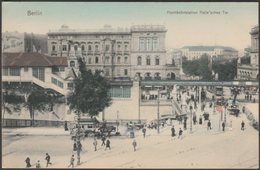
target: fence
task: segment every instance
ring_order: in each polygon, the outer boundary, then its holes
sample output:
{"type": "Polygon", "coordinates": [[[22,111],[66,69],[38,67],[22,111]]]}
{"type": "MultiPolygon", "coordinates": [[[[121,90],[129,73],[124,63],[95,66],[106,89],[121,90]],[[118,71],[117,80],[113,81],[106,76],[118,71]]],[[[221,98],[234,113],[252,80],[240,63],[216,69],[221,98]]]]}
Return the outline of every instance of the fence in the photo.
{"type": "MultiPolygon", "coordinates": [[[[32,120],[28,119],[4,119],[3,122],[2,127],[31,127],[32,125],[32,120]]],[[[58,121],[42,120],[34,120],[34,126],[37,127],[53,127],[62,126],[64,125],[64,121],[58,121]]]]}

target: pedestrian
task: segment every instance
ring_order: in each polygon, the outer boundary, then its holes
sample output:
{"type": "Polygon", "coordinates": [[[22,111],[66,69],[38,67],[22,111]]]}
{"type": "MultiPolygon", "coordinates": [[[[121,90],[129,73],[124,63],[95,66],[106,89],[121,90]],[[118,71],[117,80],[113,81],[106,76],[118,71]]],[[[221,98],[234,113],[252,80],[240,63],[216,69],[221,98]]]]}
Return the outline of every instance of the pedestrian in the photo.
{"type": "Polygon", "coordinates": [[[252,101],[252,95],[250,95],[250,101],[252,101]]]}
{"type": "Polygon", "coordinates": [[[182,117],[180,115],[178,119],[179,120],[179,124],[182,124],[182,117]]]}
{"type": "Polygon", "coordinates": [[[144,126],[142,130],[143,135],[144,139],[146,135],[146,128],[144,126]]]}
{"type": "Polygon", "coordinates": [[[174,125],[173,127],[172,125],[171,131],[171,135],[172,137],[176,136],[175,131],[174,125]]]}
{"type": "Polygon", "coordinates": [[[225,122],[222,123],[222,129],[224,133],[225,130],[225,122]]]}
{"type": "Polygon", "coordinates": [[[77,151],[77,145],[75,141],[74,142],[73,147],[73,151],[77,151]]]}
{"type": "Polygon", "coordinates": [[[93,143],[95,150],[93,151],[97,151],[97,142],[96,138],[94,138],[94,142],[93,143]]]}
{"type": "Polygon", "coordinates": [[[102,145],[101,146],[105,145],[103,146],[107,145],[105,143],[106,137],[103,135],[101,139],[102,141],[102,145]]]}
{"type": "Polygon", "coordinates": [[[67,121],[65,121],[64,126],[65,131],[68,131],[67,121]]]}
{"type": "Polygon", "coordinates": [[[188,129],[187,128],[187,120],[185,119],[183,124],[184,126],[184,130],[188,129]]]}
{"type": "Polygon", "coordinates": [[[82,145],[80,141],[78,141],[77,144],[77,151],[82,151],[82,145]]]}
{"type": "Polygon", "coordinates": [[[253,99],[253,103],[255,103],[256,99],[255,101],[255,96],[253,99]]]}
{"type": "Polygon", "coordinates": [[[47,168],[49,164],[52,165],[52,163],[50,161],[50,156],[47,152],[46,155],[45,160],[47,161],[46,166],[47,168]]]}
{"type": "Polygon", "coordinates": [[[110,143],[110,140],[108,138],[106,142],[106,146],[105,151],[108,147],[111,151],[110,143]]]}
{"type": "Polygon", "coordinates": [[[74,155],[72,155],[70,161],[70,163],[68,167],[69,169],[70,165],[73,169],[74,167],[74,159],[75,161],[74,155]]]}
{"type": "Polygon", "coordinates": [[[134,150],[135,153],[136,149],[137,143],[135,139],[134,139],[132,143],[134,150]]]}
{"type": "Polygon", "coordinates": [[[197,121],[196,116],[195,114],[193,117],[193,124],[196,125],[197,121]]]}
{"type": "Polygon", "coordinates": [[[211,123],[209,119],[207,125],[207,130],[210,130],[211,128],[211,123]]]}
{"type": "Polygon", "coordinates": [[[242,112],[245,113],[245,106],[242,107],[242,112]]]}
{"type": "Polygon", "coordinates": [[[36,168],[41,168],[40,164],[40,160],[38,160],[36,164],[36,168]]]}
{"type": "Polygon", "coordinates": [[[243,122],[242,120],[241,126],[241,130],[245,130],[244,126],[245,126],[244,120],[243,122]]]}
{"type": "Polygon", "coordinates": [[[179,135],[178,138],[182,139],[182,135],[183,131],[180,127],[179,131],[179,135]]]}
{"type": "Polygon", "coordinates": [[[30,168],[31,166],[30,162],[30,158],[28,156],[25,161],[26,163],[26,168],[30,168]]]}
{"type": "Polygon", "coordinates": [[[201,126],[202,122],[202,115],[200,115],[199,119],[199,123],[201,126]]]}

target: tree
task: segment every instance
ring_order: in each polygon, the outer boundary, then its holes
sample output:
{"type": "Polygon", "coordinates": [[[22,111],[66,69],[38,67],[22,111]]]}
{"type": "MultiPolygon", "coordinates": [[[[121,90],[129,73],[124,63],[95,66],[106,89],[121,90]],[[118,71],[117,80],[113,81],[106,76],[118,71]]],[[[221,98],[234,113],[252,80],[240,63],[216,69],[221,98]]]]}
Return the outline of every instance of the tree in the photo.
{"type": "Polygon", "coordinates": [[[106,78],[105,78],[101,75],[101,71],[96,71],[93,75],[91,71],[92,70],[87,70],[86,66],[82,60],[81,58],[78,59],[79,67],[79,71],[78,75],[74,81],[75,86],[74,90],[70,93],[67,99],[70,109],[75,111],[77,115],[77,130],[76,134],[77,142],[77,164],[80,164],[80,153],[82,145],[80,143],[80,133],[81,131],[79,121],[80,123],[80,120],[81,114],[85,114],[89,116],[93,119],[94,116],[96,116],[107,107],[111,104],[111,98],[108,93],[110,87],[109,83],[106,78]]]}
{"type": "Polygon", "coordinates": [[[51,104],[50,96],[46,94],[43,90],[33,89],[29,95],[26,102],[25,103],[25,107],[29,110],[31,119],[32,119],[32,124],[30,125],[34,126],[34,123],[35,111],[45,111],[49,109],[51,104]]]}

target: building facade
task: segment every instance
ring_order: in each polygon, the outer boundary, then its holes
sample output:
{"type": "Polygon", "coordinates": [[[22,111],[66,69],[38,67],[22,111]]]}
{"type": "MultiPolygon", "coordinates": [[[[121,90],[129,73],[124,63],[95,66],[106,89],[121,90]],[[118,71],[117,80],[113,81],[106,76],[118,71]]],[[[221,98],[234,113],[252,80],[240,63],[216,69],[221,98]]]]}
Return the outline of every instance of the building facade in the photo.
{"type": "Polygon", "coordinates": [[[165,39],[166,30],[164,26],[146,25],[133,26],[129,29],[117,28],[119,29],[114,29],[110,26],[106,25],[104,28],[95,30],[76,30],[70,29],[66,26],[62,26],[60,30],[53,30],[48,33],[48,47],[49,55],[56,57],[59,56],[64,56],[68,58],[69,67],[73,68],[77,66],[77,58],[82,57],[85,62],[87,67],[93,71],[98,70],[102,70],[105,76],[112,79],[127,80],[133,79],[135,76],[139,76],[141,79],[154,80],[166,79],[170,74],[174,74],[174,78],[178,76],[179,70],[177,67],[167,66],[166,60],[165,39]]]}
{"type": "Polygon", "coordinates": [[[228,60],[233,59],[238,57],[238,51],[233,48],[229,47],[221,46],[186,46],[182,48],[181,49],[183,57],[184,55],[187,59],[188,60],[192,60],[200,58],[201,56],[206,54],[207,55],[211,57],[212,59],[221,60],[228,60]]]}
{"type": "Polygon", "coordinates": [[[250,33],[251,37],[251,48],[249,53],[250,57],[250,64],[244,64],[238,63],[237,70],[237,79],[242,80],[259,80],[259,42],[259,26],[256,26],[252,28],[250,33]]]}

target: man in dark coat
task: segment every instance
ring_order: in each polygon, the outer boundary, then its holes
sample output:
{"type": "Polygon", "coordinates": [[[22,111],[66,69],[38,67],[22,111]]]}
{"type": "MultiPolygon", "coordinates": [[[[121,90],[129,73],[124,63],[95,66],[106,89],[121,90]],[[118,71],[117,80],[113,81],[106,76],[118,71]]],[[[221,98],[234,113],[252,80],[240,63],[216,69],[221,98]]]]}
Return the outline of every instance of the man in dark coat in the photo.
{"type": "Polygon", "coordinates": [[[108,147],[111,151],[110,143],[110,140],[108,138],[106,142],[106,146],[105,151],[108,147]]]}
{"type": "Polygon", "coordinates": [[[175,131],[174,125],[173,127],[172,125],[171,131],[171,135],[172,137],[176,136],[175,131]]]}
{"type": "Polygon", "coordinates": [[[184,128],[185,131],[187,128],[187,119],[184,119],[184,124],[183,122],[184,128]]]}
{"type": "Polygon", "coordinates": [[[210,130],[211,128],[211,124],[210,119],[207,124],[207,130],[210,130]]]}
{"type": "Polygon", "coordinates": [[[222,123],[222,129],[224,133],[225,130],[225,122],[222,123]]]}
{"type": "Polygon", "coordinates": [[[107,145],[105,143],[106,137],[103,135],[101,139],[102,141],[102,142],[101,146],[105,145],[103,146],[107,145]]]}
{"type": "Polygon", "coordinates": [[[28,156],[25,161],[26,163],[26,168],[30,168],[31,166],[30,162],[30,158],[28,156]]]}
{"type": "Polygon", "coordinates": [[[243,122],[242,120],[241,126],[241,130],[245,130],[244,126],[245,126],[244,120],[243,122]]]}
{"type": "Polygon", "coordinates": [[[142,130],[143,136],[145,139],[146,132],[146,128],[144,126],[142,130]]]}
{"type": "Polygon", "coordinates": [[[182,135],[183,131],[180,127],[179,132],[179,136],[177,137],[182,139],[182,135]]]}
{"type": "Polygon", "coordinates": [[[202,116],[200,114],[199,121],[200,126],[202,123],[202,116]]]}
{"type": "Polygon", "coordinates": [[[46,155],[45,160],[47,161],[46,166],[47,168],[50,163],[51,166],[52,163],[50,161],[50,156],[47,152],[46,155]]]}

